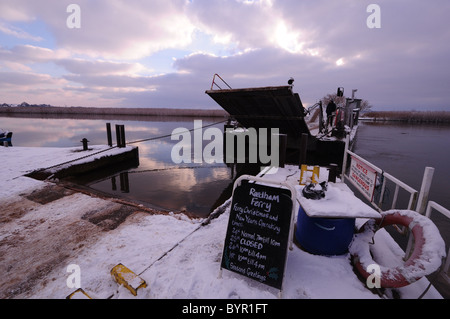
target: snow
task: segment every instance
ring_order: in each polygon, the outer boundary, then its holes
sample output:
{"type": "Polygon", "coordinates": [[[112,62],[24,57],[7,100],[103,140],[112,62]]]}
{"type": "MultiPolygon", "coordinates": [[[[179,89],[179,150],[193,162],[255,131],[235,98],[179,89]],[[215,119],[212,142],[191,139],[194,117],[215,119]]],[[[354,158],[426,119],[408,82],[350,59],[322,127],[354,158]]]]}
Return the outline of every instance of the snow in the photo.
{"type": "MultiPolygon", "coordinates": [[[[429,275],[438,270],[442,263],[443,258],[446,256],[445,249],[445,243],[440,235],[436,225],[428,218],[413,211],[407,210],[392,210],[381,213],[384,216],[398,214],[406,217],[411,220],[409,227],[411,230],[415,227],[420,227],[422,230],[424,241],[416,237],[416,244],[421,244],[420,249],[417,249],[417,253],[412,252],[412,255],[405,265],[395,263],[395,258],[389,258],[389,264],[381,265],[381,272],[383,276],[392,277],[400,274],[409,282],[414,282],[418,278],[429,275]]],[[[364,232],[355,235],[352,245],[349,249],[351,253],[358,256],[363,267],[367,269],[368,265],[375,263],[370,254],[370,243],[374,235],[376,227],[375,220],[369,220],[364,232]]],[[[380,253],[374,255],[379,258],[380,253]]],[[[398,251],[397,255],[403,253],[398,251]]]]}
{"type": "Polygon", "coordinates": [[[343,183],[329,183],[324,198],[320,200],[308,199],[302,196],[301,195],[301,189],[304,187],[296,186],[299,200],[307,215],[311,217],[350,218],[376,218],[381,217],[379,213],[369,206],[363,203],[361,200],[354,196],[349,196],[352,192],[347,185],[343,183]]]}
{"type": "MultiPolygon", "coordinates": [[[[79,158],[88,154],[72,148],[48,148],[0,147],[0,155],[3,165],[0,181],[0,207],[4,207],[0,215],[0,248],[4,247],[6,252],[0,263],[1,280],[8,284],[18,281],[28,282],[26,288],[11,294],[15,298],[46,298],[63,299],[77,289],[67,284],[70,274],[67,270],[69,265],[78,265],[81,272],[81,288],[93,298],[152,298],[272,299],[278,298],[278,291],[263,284],[226,270],[220,271],[220,264],[228,220],[231,200],[226,201],[217,211],[218,217],[208,220],[187,218],[183,214],[152,215],[138,209],[116,228],[108,231],[102,229],[83,218],[86,214],[119,205],[113,201],[78,193],[74,193],[46,204],[38,204],[24,199],[23,195],[46,187],[52,182],[35,180],[22,175],[37,169],[48,167],[79,158]],[[139,289],[136,297],[123,287],[118,287],[109,271],[120,262],[146,282],[148,287],[139,289]],[[15,208],[14,214],[5,215],[6,208],[15,208]],[[45,271],[37,272],[46,265],[45,271]]],[[[289,299],[334,298],[378,299],[378,295],[370,292],[354,273],[349,254],[330,257],[311,255],[293,244],[293,250],[288,250],[287,263],[281,298],[289,299]]],[[[298,197],[301,189],[297,186],[300,173],[297,167],[288,166],[272,174],[262,174],[264,178],[291,183],[296,186],[298,197]]],[[[427,287],[428,281],[424,278],[407,287],[398,289],[402,298],[417,298],[427,287]]],[[[377,242],[388,249],[393,248],[391,255],[398,255],[396,246],[388,236],[379,232],[377,242]]],[[[337,186],[335,190],[344,200],[353,200],[353,194],[337,186]]],[[[432,287],[423,298],[441,298],[440,294],[432,287]]],[[[124,149],[113,149],[97,155],[102,156],[128,150],[124,149]]],[[[91,154],[109,148],[105,146],[92,146],[91,154]]],[[[1,288],[0,295],[11,293],[1,288]]],[[[321,169],[321,180],[325,177],[321,169]]],[[[84,157],[83,161],[93,160],[84,157]]]]}

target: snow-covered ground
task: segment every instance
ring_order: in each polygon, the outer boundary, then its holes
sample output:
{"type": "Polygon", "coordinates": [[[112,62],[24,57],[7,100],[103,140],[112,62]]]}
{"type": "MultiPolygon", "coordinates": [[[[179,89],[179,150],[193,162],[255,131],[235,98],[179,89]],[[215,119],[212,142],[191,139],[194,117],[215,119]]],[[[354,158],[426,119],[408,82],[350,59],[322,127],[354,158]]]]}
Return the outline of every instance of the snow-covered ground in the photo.
{"type": "MultiPolygon", "coordinates": [[[[92,298],[171,298],[194,299],[200,298],[225,299],[233,298],[262,299],[279,298],[278,291],[263,284],[226,270],[219,276],[220,264],[229,215],[230,199],[220,209],[225,211],[207,224],[202,220],[192,220],[182,215],[151,215],[136,208],[116,229],[105,230],[89,222],[85,217],[94,212],[111,209],[115,202],[75,192],[46,204],[40,204],[24,199],[25,195],[52,185],[50,181],[39,181],[22,176],[32,170],[48,167],[75,159],[85,155],[70,148],[48,148],[0,147],[0,157],[3,165],[0,177],[0,207],[4,208],[0,213],[0,248],[9,253],[0,259],[0,269],[3,283],[22,282],[21,286],[8,285],[17,290],[10,292],[0,285],[0,296],[19,298],[64,298],[74,291],[72,278],[73,264],[79,270],[82,287],[92,298]],[[117,263],[122,263],[146,281],[148,287],[139,289],[136,297],[123,287],[119,287],[111,276],[110,271],[117,263]],[[8,208],[10,212],[6,219],[5,213],[8,208]]],[[[288,250],[287,263],[281,298],[289,299],[328,298],[349,298],[376,299],[380,297],[366,288],[366,284],[358,279],[353,270],[349,254],[331,257],[312,255],[293,245],[293,250],[288,250]]],[[[423,278],[408,286],[397,290],[402,298],[418,298],[428,286],[427,278],[423,278]]],[[[274,175],[266,175],[266,178],[285,181],[296,185],[300,173],[296,167],[288,166],[274,175]]],[[[397,249],[383,229],[377,232],[377,241],[386,249],[397,249]]],[[[432,286],[423,298],[442,298],[432,286]]],[[[97,155],[102,156],[124,150],[114,149],[97,155]]],[[[92,154],[108,147],[93,146],[92,154]]],[[[357,224],[361,225],[364,220],[357,219],[357,224]]]]}

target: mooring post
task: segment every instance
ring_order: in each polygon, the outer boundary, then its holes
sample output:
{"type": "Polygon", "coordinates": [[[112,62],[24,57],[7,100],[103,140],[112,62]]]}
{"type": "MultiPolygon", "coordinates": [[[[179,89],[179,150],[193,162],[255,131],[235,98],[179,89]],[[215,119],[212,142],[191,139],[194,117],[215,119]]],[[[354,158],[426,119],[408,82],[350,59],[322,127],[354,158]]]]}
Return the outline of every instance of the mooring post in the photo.
{"type": "Polygon", "coordinates": [[[116,137],[116,141],[117,147],[122,147],[120,146],[121,144],[120,128],[120,125],[117,124],[115,125],[116,137]]]}
{"type": "Polygon", "coordinates": [[[121,143],[122,141],[121,146],[122,147],[126,147],[125,129],[125,125],[121,125],[120,127],[121,143]]]}
{"type": "Polygon", "coordinates": [[[126,146],[125,137],[125,126],[116,124],[115,129],[116,127],[116,135],[117,143],[117,147],[122,148],[126,146]]]}
{"type": "Polygon", "coordinates": [[[112,147],[112,142],[111,127],[111,123],[106,123],[107,136],[108,146],[112,147]]]}
{"type": "Polygon", "coordinates": [[[84,137],[81,141],[83,145],[83,151],[87,151],[88,149],[88,143],[89,141],[85,138],[84,137]]]}
{"type": "Polygon", "coordinates": [[[306,164],[306,160],[308,143],[308,134],[306,133],[302,133],[300,147],[300,158],[299,167],[300,169],[302,164],[306,164]]]}

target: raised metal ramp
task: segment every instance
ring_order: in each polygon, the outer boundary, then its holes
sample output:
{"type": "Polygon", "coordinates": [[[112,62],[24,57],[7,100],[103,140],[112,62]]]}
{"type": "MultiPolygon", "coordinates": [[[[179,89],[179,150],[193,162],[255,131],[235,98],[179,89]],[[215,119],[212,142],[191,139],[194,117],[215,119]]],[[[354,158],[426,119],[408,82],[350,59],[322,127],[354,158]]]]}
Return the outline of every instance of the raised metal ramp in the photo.
{"type": "Polygon", "coordinates": [[[290,140],[297,140],[303,132],[311,135],[307,125],[304,120],[305,110],[298,94],[293,92],[291,86],[278,86],[274,87],[267,87],[232,89],[208,90],[204,93],[206,93],[243,126],[247,128],[252,127],[256,129],[261,128],[279,128],[280,132],[288,135],[288,145],[290,140]]]}

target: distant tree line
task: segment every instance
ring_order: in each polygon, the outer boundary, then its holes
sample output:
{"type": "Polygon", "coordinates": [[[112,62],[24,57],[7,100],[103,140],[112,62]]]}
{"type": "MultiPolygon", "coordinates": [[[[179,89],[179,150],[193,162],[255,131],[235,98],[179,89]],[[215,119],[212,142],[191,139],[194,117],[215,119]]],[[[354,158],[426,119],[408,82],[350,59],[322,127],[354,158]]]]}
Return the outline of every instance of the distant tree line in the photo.
{"type": "Polygon", "coordinates": [[[52,107],[51,105],[47,104],[30,104],[26,102],[22,102],[22,103],[16,105],[14,104],[10,104],[4,103],[0,104],[0,107],[52,107]]]}
{"type": "Polygon", "coordinates": [[[0,113],[4,113],[11,114],[15,113],[30,114],[46,114],[83,115],[125,115],[148,116],[172,116],[195,117],[227,117],[228,113],[221,109],[187,109],[165,108],[135,108],[87,107],[63,107],[44,105],[32,105],[27,103],[23,103],[13,107],[10,105],[5,103],[0,105],[8,107],[0,107],[0,113]]]}
{"type": "Polygon", "coordinates": [[[425,123],[446,124],[450,124],[450,111],[371,111],[364,114],[364,117],[373,121],[396,121],[410,123],[425,123]]]}

